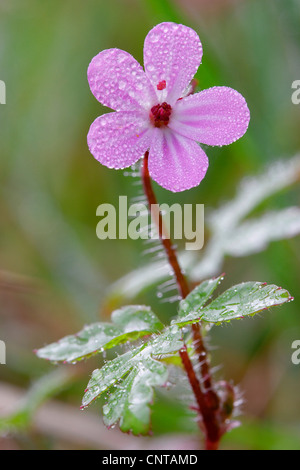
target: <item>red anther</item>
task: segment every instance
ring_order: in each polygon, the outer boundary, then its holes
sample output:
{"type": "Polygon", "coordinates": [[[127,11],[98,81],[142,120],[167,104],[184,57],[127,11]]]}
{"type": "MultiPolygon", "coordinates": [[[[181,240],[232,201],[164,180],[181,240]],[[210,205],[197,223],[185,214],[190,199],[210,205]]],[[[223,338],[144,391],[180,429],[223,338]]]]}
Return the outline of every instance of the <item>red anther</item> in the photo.
{"type": "Polygon", "coordinates": [[[150,119],[154,126],[159,128],[165,126],[169,123],[170,116],[172,111],[172,107],[168,104],[165,102],[161,103],[163,104],[158,104],[152,107],[150,113],[150,119]]]}
{"type": "Polygon", "coordinates": [[[167,81],[164,80],[160,81],[157,85],[157,90],[162,90],[166,88],[166,82],[167,81]]]}

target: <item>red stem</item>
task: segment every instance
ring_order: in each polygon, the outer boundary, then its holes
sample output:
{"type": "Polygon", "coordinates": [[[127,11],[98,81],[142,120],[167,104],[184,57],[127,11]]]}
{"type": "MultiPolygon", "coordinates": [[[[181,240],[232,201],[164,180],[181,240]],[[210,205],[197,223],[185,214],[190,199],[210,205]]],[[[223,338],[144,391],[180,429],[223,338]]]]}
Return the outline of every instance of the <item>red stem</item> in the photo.
{"type": "Polygon", "coordinates": [[[183,364],[188,376],[190,384],[194,393],[201,415],[202,420],[200,423],[202,430],[204,427],[205,435],[206,435],[205,446],[206,450],[217,450],[219,445],[220,437],[221,437],[220,428],[217,417],[215,412],[217,409],[211,403],[206,394],[202,392],[200,384],[197,378],[191,361],[187,351],[186,344],[180,351],[180,356],[183,364]]]}
{"type": "MultiPolygon", "coordinates": [[[[199,323],[192,324],[193,344],[200,364],[201,376],[203,380],[202,387],[200,384],[185,346],[181,349],[180,354],[183,365],[187,373],[189,381],[196,399],[202,419],[202,428],[204,428],[206,439],[205,449],[210,450],[214,450],[218,449],[219,441],[221,436],[220,427],[216,415],[219,405],[219,399],[212,387],[212,379],[208,361],[207,354],[199,323]]],[[[142,179],[145,194],[147,198],[150,212],[155,216],[159,237],[164,248],[170,265],[174,273],[180,293],[183,299],[190,293],[190,289],[178,261],[176,251],[169,236],[166,236],[166,232],[163,221],[163,217],[160,211],[154,212],[151,210],[153,206],[158,207],[156,197],[152,188],[148,165],[149,152],[147,151],[144,156],[144,160],[142,170],[142,179]]]]}
{"type": "MultiPolygon", "coordinates": [[[[185,298],[189,294],[190,290],[186,279],[182,272],[181,268],[178,261],[176,251],[172,243],[170,238],[166,235],[166,231],[164,226],[163,219],[161,212],[157,212],[159,213],[153,212],[153,216],[157,216],[156,225],[158,230],[158,234],[161,241],[163,245],[170,264],[173,270],[177,283],[178,289],[182,297],[185,298]]],[[[156,197],[152,188],[148,167],[148,158],[149,152],[147,151],[144,157],[144,162],[142,170],[142,176],[144,191],[147,198],[150,212],[152,206],[157,206],[157,202],[156,197]]]]}

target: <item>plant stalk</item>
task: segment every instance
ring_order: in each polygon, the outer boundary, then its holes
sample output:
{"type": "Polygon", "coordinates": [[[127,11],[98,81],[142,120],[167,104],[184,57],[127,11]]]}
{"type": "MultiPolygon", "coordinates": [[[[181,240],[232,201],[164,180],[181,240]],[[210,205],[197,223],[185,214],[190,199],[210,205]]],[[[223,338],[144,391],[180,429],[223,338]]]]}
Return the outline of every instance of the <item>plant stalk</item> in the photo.
{"type": "MultiPolygon", "coordinates": [[[[185,345],[180,351],[180,356],[185,369],[198,406],[200,417],[200,425],[205,434],[205,446],[206,450],[217,450],[219,445],[220,438],[222,433],[220,427],[217,417],[217,411],[219,408],[219,399],[214,389],[206,350],[199,323],[192,324],[193,343],[199,362],[202,382],[201,386],[196,374],[185,345]]],[[[150,213],[155,220],[155,222],[160,240],[165,250],[166,256],[175,276],[179,293],[183,299],[191,292],[186,278],[181,269],[177,256],[176,250],[165,228],[162,213],[158,210],[153,210],[153,208],[157,209],[158,206],[155,194],[152,187],[148,166],[149,151],[145,152],[141,173],[144,191],[147,198],[150,213]]]]}

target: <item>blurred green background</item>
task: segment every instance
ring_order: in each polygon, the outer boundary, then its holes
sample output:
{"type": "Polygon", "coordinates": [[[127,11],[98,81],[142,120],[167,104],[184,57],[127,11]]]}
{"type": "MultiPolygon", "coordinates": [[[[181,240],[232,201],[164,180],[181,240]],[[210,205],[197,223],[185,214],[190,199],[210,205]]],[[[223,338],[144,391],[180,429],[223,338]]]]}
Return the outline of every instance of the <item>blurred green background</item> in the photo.
{"type": "MultiPolygon", "coordinates": [[[[90,155],[86,143],[86,135],[92,121],[105,110],[91,94],[86,77],[89,61],[102,49],[114,47],[129,51],[142,63],[143,42],[148,30],[161,21],[173,21],[187,24],[196,30],[203,44],[204,57],[197,75],[200,89],[218,85],[226,85],[236,89],[246,97],[251,113],[251,124],[245,137],[230,147],[207,149],[210,165],[206,178],[199,187],[181,194],[172,194],[155,185],[159,202],[204,203],[207,211],[232,198],[242,177],[262,172],[267,164],[296,155],[300,148],[300,106],[291,104],[292,82],[300,79],[300,9],[298,0],[179,0],[173,1],[139,0],[64,0],[0,0],[0,79],[6,82],[8,104],[0,106],[1,157],[0,164],[0,337],[7,345],[7,365],[0,365],[0,415],[10,406],[14,408],[34,382],[48,372],[55,373],[37,390],[44,398],[57,392],[55,400],[41,409],[37,417],[16,420],[16,429],[2,433],[0,449],[121,448],[171,448],[193,448],[198,440],[196,426],[183,406],[158,395],[153,414],[153,438],[140,440],[102,429],[99,403],[86,413],[79,413],[80,398],[89,375],[98,364],[97,359],[62,371],[36,358],[32,350],[79,329],[85,324],[107,316],[106,299],[110,284],[152,259],[140,255],[144,248],[139,241],[125,240],[99,241],[96,236],[96,207],[103,202],[116,204],[120,195],[134,196],[136,191],[131,178],[125,178],[122,171],[113,171],[102,166],[90,155]]],[[[210,343],[219,348],[213,352],[213,365],[223,364],[216,377],[234,379],[245,396],[241,419],[243,426],[229,434],[222,443],[223,448],[240,449],[300,449],[300,422],[299,367],[291,363],[291,343],[300,337],[299,319],[300,247],[299,236],[288,240],[271,243],[264,252],[241,258],[226,258],[223,270],[227,272],[225,287],[247,280],[267,281],[285,287],[296,298],[294,302],[261,317],[216,328],[211,333],[210,343]]],[[[299,184],[265,201],[261,209],[267,210],[299,205],[299,184]]],[[[137,301],[153,305],[164,320],[174,314],[174,305],[160,303],[154,287],[140,294],[137,301]]]]}

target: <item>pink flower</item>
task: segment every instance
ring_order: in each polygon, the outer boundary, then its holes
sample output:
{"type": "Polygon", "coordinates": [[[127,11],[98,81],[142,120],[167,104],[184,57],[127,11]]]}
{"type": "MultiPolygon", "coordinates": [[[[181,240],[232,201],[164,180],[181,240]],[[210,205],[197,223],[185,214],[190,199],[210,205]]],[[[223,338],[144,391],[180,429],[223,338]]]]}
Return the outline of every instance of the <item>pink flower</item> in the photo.
{"type": "Polygon", "coordinates": [[[202,56],[202,46],[199,38],[195,31],[183,25],[167,22],[155,26],[147,35],[144,46],[144,71],[140,64],[127,52],[117,49],[104,50],[94,57],[88,68],[88,79],[91,90],[99,102],[117,111],[99,116],[91,125],[88,135],[88,143],[90,151],[99,162],[110,168],[120,169],[135,164],[149,149],[149,175],[161,186],[174,192],[182,191],[197,186],[205,176],[208,166],[208,158],[198,143],[220,146],[230,144],[243,136],[248,127],[250,115],[245,99],[236,91],[227,87],[214,87],[189,96],[190,83],[201,62],[202,56]]]}

